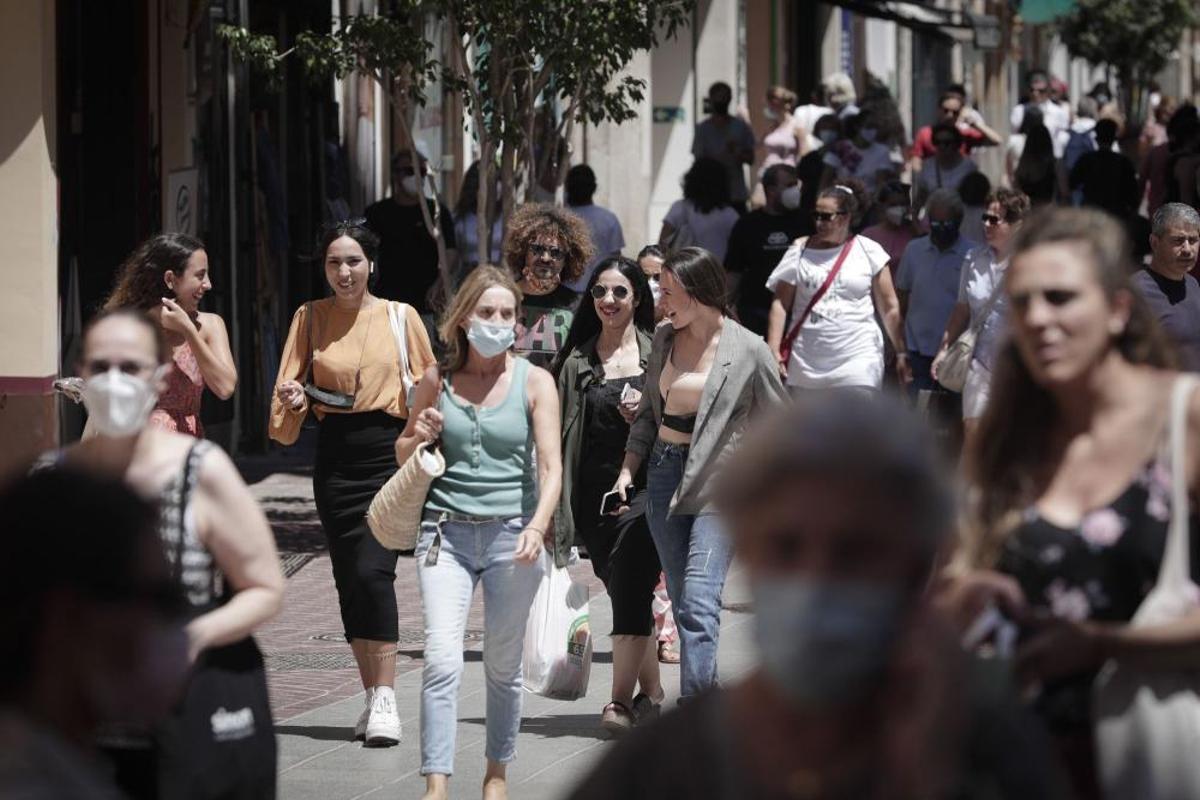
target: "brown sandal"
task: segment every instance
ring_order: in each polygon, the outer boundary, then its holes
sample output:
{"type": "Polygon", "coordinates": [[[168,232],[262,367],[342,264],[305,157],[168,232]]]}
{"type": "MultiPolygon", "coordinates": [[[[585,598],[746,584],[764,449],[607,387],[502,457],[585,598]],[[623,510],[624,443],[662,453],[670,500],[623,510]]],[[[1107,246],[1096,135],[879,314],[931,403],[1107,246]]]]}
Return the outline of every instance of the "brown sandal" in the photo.
{"type": "Polygon", "coordinates": [[[679,664],[681,659],[680,654],[671,648],[670,643],[663,641],[658,644],[657,656],[660,663],[667,664],[679,664]]]}

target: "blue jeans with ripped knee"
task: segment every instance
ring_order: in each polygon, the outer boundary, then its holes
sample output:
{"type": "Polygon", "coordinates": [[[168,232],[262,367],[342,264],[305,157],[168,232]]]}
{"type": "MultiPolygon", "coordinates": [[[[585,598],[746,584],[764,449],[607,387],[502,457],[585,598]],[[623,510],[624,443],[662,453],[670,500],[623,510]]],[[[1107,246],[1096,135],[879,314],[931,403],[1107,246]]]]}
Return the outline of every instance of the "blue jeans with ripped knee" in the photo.
{"type": "Polygon", "coordinates": [[[690,698],[717,683],[717,659],[722,591],[732,556],[731,544],[718,516],[711,514],[694,515],[668,514],[670,502],[682,478],[688,454],[688,447],[657,441],[652,449],[647,472],[647,520],[664,571],[680,642],[681,670],[681,698],[690,698]]]}

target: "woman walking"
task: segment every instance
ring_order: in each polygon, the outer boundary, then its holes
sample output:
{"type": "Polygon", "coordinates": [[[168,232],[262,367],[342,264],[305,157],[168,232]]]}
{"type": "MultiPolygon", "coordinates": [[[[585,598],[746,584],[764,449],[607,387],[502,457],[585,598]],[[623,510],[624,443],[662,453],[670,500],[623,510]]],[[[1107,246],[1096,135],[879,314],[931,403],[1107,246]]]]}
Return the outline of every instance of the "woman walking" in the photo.
{"type": "Polygon", "coordinates": [[[171,718],[150,737],[112,736],[104,741],[125,791],[134,798],[175,797],[202,798],[274,798],[276,749],[263,661],[251,634],[279,612],[284,583],[273,539],[266,518],[227,455],[212,443],[149,424],[158,393],[165,389],[172,361],[158,324],[138,310],[101,312],[84,334],[80,373],[84,381],[83,398],[96,435],[53,455],[48,461],[121,479],[144,496],[157,499],[160,507],[159,534],[187,602],[187,637],[194,678],[171,718]],[[217,737],[211,717],[219,711],[218,699],[239,704],[226,710],[238,712],[236,741],[217,737]]]}
{"type": "Polygon", "coordinates": [[[328,543],[345,635],[353,650],[366,698],[352,735],[373,747],[398,743],[401,733],[393,690],[398,622],[394,590],[397,553],[384,548],[369,531],[364,515],[375,494],[396,469],[393,445],[408,416],[409,386],[434,360],[424,327],[414,307],[397,305],[394,309],[370,293],[379,239],[358,219],[331,225],[317,241],[325,276],[334,296],[304,304],[295,313],[283,353],[271,409],[269,437],[287,446],[295,443],[310,409],[320,424],[313,481],[315,503],[328,543]],[[406,347],[402,354],[388,315],[397,315],[406,347]]]}
{"type": "Polygon", "coordinates": [[[230,399],[236,387],[237,373],[224,321],[218,314],[198,311],[204,295],[212,289],[207,255],[201,242],[184,234],[168,233],[154,236],[140,245],[120,268],[116,284],[105,305],[105,310],[130,309],[147,313],[162,330],[171,349],[172,367],[165,378],[166,384],[149,419],[150,425],[203,438],[203,428],[199,418],[203,391],[206,387],[222,400],[230,399]]]}
{"type": "MultiPolygon", "coordinates": [[[[1200,489],[1200,396],[1170,368],[1171,356],[1153,315],[1130,284],[1130,245],[1117,221],[1097,211],[1057,209],[1027,221],[1013,243],[1012,263],[1004,277],[1012,338],[998,353],[991,400],[981,420],[977,447],[968,452],[968,477],[975,490],[968,539],[958,561],[970,570],[955,583],[958,598],[991,596],[1022,628],[1015,663],[1019,679],[1033,697],[1033,705],[1054,737],[1080,798],[1099,798],[1093,735],[1098,720],[1093,703],[1097,672],[1110,660],[1148,672],[1193,673],[1200,665],[1200,614],[1192,606],[1172,622],[1130,624],[1159,578],[1173,513],[1187,513],[1192,553],[1196,550],[1194,510],[1173,508],[1172,481],[1181,468],[1191,497],[1200,489]],[[1172,394],[1185,391],[1184,462],[1170,457],[1172,394]]],[[[1126,743],[1131,748],[1162,747],[1167,740],[1126,743]]],[[[1193,555],[1189,580],[1200,578],[1200,565],[1193,555]]]]}
{"type": "MultiPolygon", "coordinates": [[[[624,514],[602,513],[602,499],[611,489],[624,457],[625,443],[641,397],[654,327],[654,300],[646,278],[636,262],[619,256],[601,260],[584,293],[591,299],[579,308],[564,346],[554,364],[562,414],[563,454],[563,491],[554,522],[559,553],[568,549],[576,533],[585,544],[595,574],[604,582],[613,606],[613,674],[611,700],[602,711],[601,726],[614,734],[624,733],[642,718],[654,715],[663,698],[653,634],[652,600],[660,569],[658,556],[645,519],[645,494],[635,497],[624,514]]],[[[645,486],[645,465],[634,480],[636,486],[645,486]]]]}
{"type": "MultiPolygon", "coordinates": [[[[497,268],[481,265],[467,277],[438,327],[446,352],[444,366],[428,368],[417,390],[409,422],[395,444],[396,461],[404,463],[422,442],[440,441],[447,469],[430,487],[415,553],[425,621],[426,637],[421,704],[421,772],[426,778],[426,798],[446,798],[454,763],[458,692],[463,669],[463,636],[475,586],[482,582],[485,608],[484,666],[487,682],[485,799],[506,798],[506,767],[514,758],[521,711],[521,668],[527,615],[544,570],[540,558],[558,501],[562,479],[558,396],[551,374],[512,353],[522,294],[510,276],[497,268]]],[[[554,561],[565,564],[566,553],[559,547],[554,561]]]]}
{"type": "Polygon", "coordinates": [[[883,247],[865,236],[851,236],[851,226],[859,211],[859,202],[853,187],[838,183],[818,195],[815,234],[792,245],[769,278],[766,286],[775,293],[766,339],[792,392],[823,390],[877,391],[882,383],[884,368],[884,344],[877,315],[896,353],[897,372],[903,385],[911,381],[898,298],[887,266],[890,259],[883,247]]]}
{"type": "Polygon", "coordinates": [[[626,500],[644,462],[648,462],[646,474],[647,515],[651,533],[665,572],[681,644],[681,694],[686,700],[713,685],[717,678],[717,649],[721,593],[731,556],[730,542],[711,504],[715,469],[735,449],[747,424],[766,407],[786,400],[774,357],[761,339],[725,315],[726,298],[724,269],[708,251],[689,247],[667,257],[662,269],[662,293],[667,322],[657,329],[646,371],[645,386],[614,487],[626,500]]]}
{"type": "Polygon", "coordinates": [[[992,191],[985,202],[986,210],[983,216],[986,244],[971,251],[964,262],[960,279],[958,300],[947,323],[939,351],[931,366],[932,377],[937,380],[938,371],[950,348],[957,338],[970,327],[979,330],[963,390],[964,448],[971,446],[977,422],[987,407],[993,366],[1004,334],[1007,302],[1003,292],[1004,277],[1009,264],[1009,245],[1030,209],[1030,198],[1019,192],[1004,187],[992,191]]]}

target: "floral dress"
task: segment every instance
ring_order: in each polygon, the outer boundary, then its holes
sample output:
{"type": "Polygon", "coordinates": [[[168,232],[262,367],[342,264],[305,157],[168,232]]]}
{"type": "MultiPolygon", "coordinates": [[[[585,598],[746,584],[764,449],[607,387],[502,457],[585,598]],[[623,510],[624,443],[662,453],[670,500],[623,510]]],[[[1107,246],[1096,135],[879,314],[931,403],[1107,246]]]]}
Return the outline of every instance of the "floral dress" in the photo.
{"type": "Polygon", "coordinates": [[[204,436],[203,427],[200,421],[201,399],[205,384],[196,358],[189,345],[185,342],[174,351],[173,366],[166,378],[166,388],[161,394],[149,420],[151,426],[187,434],[200,438],[204,436]]]}
{"type": "MultiPolygon", "coordinates": [[[[1017,579],[1030,605],[1060,618],[1075,621],[1129,622],[1157,580],[1171,514],[1171,473],[1169,457],[1164,453],[1153,460],[1115,500],[1086,514],[1076,528],[1059,527],[1042,518],[1034,507],[1027,509],[1023,522],[1007,541],[997,568],[1017,579]]],[[[1089,671],[1046,683],[1033,706],[1052,731],[1062,734],[1078,733],[1091,728],[1090,690],[1097,672],[1089,671]]],[[[1200,560],[1194,536],[1191,541],[1191,566],[1194,580],[1200,560]]],[[[1189,526],[1197,531],[1194,513],[1189,526]]]]}

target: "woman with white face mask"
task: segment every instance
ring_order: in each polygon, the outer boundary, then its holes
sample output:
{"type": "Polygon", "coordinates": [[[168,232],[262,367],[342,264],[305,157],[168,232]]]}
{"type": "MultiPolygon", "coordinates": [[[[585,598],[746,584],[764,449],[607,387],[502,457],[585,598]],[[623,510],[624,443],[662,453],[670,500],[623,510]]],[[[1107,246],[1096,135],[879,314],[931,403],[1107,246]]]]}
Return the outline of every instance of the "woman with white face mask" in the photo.
{"type": "Polygon", "coordinates": [[[271,409],[269,436],[284,445],[294,444],[310,409],[319,423],[313,485],[315,505],[328,543],[345,636],[353,651],[364,690],[364,706],[355,724],[353,738],[363,740],[366,746],[390,746],[401,740],[401,725],[394,698],[395,655],[399,632],[394,588],[397,552],[384,548],[369,531],[364,514],[374,496],[397,469],[392,446],[407,420],[410,398],[403,372],[407,360],[408,380],[415,380],[434,360],[424,325],[412,305],[387,303],[371,293],[379,241],[362,219],[341,221],[323,230],[317,247],[332,297],[306,303],[296,310],[283,352],[271,409]],[[404,334],[405,352],[402,357],[393,319],[404,334]]]}
{"type": "MultiPolygon", "coordinates": [[[[194,737],[194,721],[182,717],[192,708],[187,699],[153,741],[172,744],[155,753],[159,785],[171,788],[170,795],[187,788],[191,797],[274,796],[275,745],[261,657],[251,634],[278,612],[282,601],[283,579],[273,537],[264,515],[227,455],[212,443],[151,425],[149,421],[170,366],[170,352],[155,322],[137,310],[106,311],[90,323],[84,335],[80,371],[84,384],[82,395],[95,435],[43,460],[120,478],[145,497],[157,498],[162,513],[158,532],[189,604],[187,630],[190,659],[198,671],[216,664],[238,664],[234,671],[259,687],[249,738],[244,741],[248,762],[257,768],[226,773],[211,768],[216,741],[194,737]]],[[[144,770],[145,758],[134,753],[152,747],[152,741],[123,738],[120,747],[109,748],[118,761],[132,757],[144,770]]]]}
{"type": "Polygon", "coordinates": [[[431,484],[414,555],[423,604],[426,637],[421,706],[421,771],[427,782],[426,798],[446,798],[454,763],[458,692],[463,669],[463,638],[476,583],[483,583],[485,610],[484,666],[488,674],[484,798],[506,797],[506,765],[514,759],[521,712],[521,670],[526,619],[543,573],[541,557],[559,498],[562,476],[558,390],[549,372],[512,353],[522,293],[508,273],[483,264],[467,277],[440,323],[439,334],[447,349],[443,365],[427,369],[414,396],[412,415],[395,445],[396,460],[403,464],[422,442],[438,442],[446,463],[445,473],[431,484]]]}

